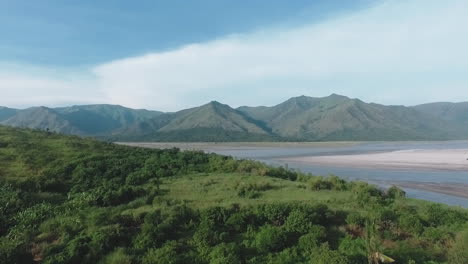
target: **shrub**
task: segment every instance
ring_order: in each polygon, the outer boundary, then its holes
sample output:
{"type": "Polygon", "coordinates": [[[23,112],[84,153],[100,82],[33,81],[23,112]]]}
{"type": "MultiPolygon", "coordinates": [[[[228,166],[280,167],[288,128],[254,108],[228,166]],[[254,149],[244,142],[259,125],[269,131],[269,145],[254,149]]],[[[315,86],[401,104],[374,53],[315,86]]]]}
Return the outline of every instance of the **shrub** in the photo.
{"type": "Polygon", "coordinates": [[[406,197],[406,192],[399,188],[395,186],[391,186],[387,191],[387,196],[392,199],[402,198],[406,197]]]}
{"type": "Polygon", "coordinates": [[[456,237],[454,244],[452,246],[449,251],[449,263],[452,264],[466,264],[468,260],[468,230],[463,231],[465,232],[460,232],[456,237]]]}
{"type": "Polygon", "coordinates": [[[302,256],[301,256],[296,248],[286,248],[286,249],[278,253],[274,254],[269,254],[268,262],[266,263],[271,264],[290,264],[303,263],[301,262],[303,258],[302,256]]]}
{"type": "Polygon", "coordinates": [[[123,248],[119,248],[117,249],[108,255],[102,260],[101,264],[131,264],[133,263],[132,258],[128,255],[126,253],[124,249],[123,248]]]}
{"type": "Polygon", "coordinates": [[[260,196],[260,192],[268,190],[273,188],[272,184],[266,183],[241,183],[236,186],[236,188],[238,196],[243,197],[249,198],[254,199],[252,198],[257,198],[260,196]]]}
{"type": "Polygon", "coordinates": [[[416,215],[406,214],[404,214],[399,217],[398,222],[400,227],[404,229],[404,230],[413,234],[420,235],[423,230],[423,225],[420,218],[416,215]]]}
{"type": "Polygon", "coordinates": [[[241,262],[239,255],[239,250],[236,245],[237,244],[231,243],[228,244],[222,243],[213,248],[209,256],[210,258],[210,264],[240,264],[241,262]]]}
{"type": "Polygon", "coordinates": [[[329,247],[327,243],[323,244],[319,247],[313,250],[310,259],[312,263],[317,264],[349,264],[348,260],[343,254],[338,251],[332,250],[329,247]]]}
{"type": "Polygon", "coordinates": [[[352,190],[356,197],[356,199],[361,206],[371,206],[378,205],[376,206],[386,205],[385,194],[383,191],[374,186],[367,183],[359,182],[355,183],[352,190]]]}
{"type": "Polygon", "coordinates": [[[336,176],[332,175],[331,176],[324,178],[326,177],[317,176],[313,176],[307,181],[308,185],[308,187],[312,190],[318,191],[319,190],[336,190],[340,191],[343,190],[347,190],[348,188],[346,181],[336,176]]]}
{"type": "Polygon", "coordinates": [[[346,223],[349,225],[355,226],[364,227],[365,223],[365,217],[360,214],[361,213],[355,212],[351,212],[353,213],[348,214],[346,218],[346,223]]]}
{"type": "Polygon", "coordinates": [[[360,263],[366,263],[367,261],[367,253],[366,242],[364,239],[360,238],[353,238],[349,235],[340,241],[339,247],[339,251],[343,254],[347,256],[348,256],[349,262],[350,264],[353,263],[359,264],[360,263]]]}
{"type": "Polygon", "coordinates": [[[286,246],[287,242],[287,235],[285,231],[281,228],[268,225],[261,227],[255,238],[255,245],[257,250],[262,253],[277,252],[281,250],[286,246]]]}
{"type": "Polygon", "coordinates": [[[284,225],[287,231],[292,232],[294,232],[300,234],[305,234],[311,232],[317,232],[318,229],[325,229],[321,226],[318,226],[313,224],[313,219],[310,219],[306,212],[302,210],[293,210],[289,215],[284,225]]]}
{"type": "Polygon", "coordinates": [[[315,226],[309,231],[311,232],[300,237],[298,242],[298,246],[302,251],[310,253],[314,249],[320,245],[320,243],[324,241],[326,237],[326,232],[324,227],[320,226],[315,226]]]}
{"type": "Polygon", "coordinates": [[[182,263],[181,260],[180,256],[177,251],[177,242],[173,241],[169,241],[165,243],[163,247],[149,250],[146,253],[143,257],[142,263],[145,264],[175,264],[182,263]]]}

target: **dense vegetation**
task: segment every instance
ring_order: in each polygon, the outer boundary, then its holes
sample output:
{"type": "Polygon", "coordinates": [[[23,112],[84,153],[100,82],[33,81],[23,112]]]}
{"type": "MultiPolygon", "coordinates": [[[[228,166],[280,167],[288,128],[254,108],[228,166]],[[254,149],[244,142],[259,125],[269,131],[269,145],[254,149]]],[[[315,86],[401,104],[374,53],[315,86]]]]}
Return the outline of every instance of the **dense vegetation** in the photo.
{"type": "Polygon", "coordinates": [[[201,141],[205,142],[236,141],[343,141],[356,140],[360,141],[379,140],[431,140],[468,139],[468,103],[436,103],[413,107],[397,106],[388,106],[364,102],[360,100],[334,94],[327,97],[319,98],[302,96],[293,98],[272,107],[240,107],[236,109],[214,101],[201,106],[170,113],[131,109],[114,105],[89,105],[58,108],[35,107],[23,110],[8,109],[0,107],[0,124],[18,127],[39,128],[61,133],[104,138],[108,140],[127,141],[201,141]]]}
{"type": "Polygon", "coordinates": [[[199,152],[182,152],[176,149],[154,150],[128,147],[45,132],[0,127],[0,263],[249,263],[379,263],[378,259],[387,256],[399,263],[467,263],[468,211],[431,203],[407,199],[401,190],[394,188],[384,191],[362,182],[346,182],[337,177],[319,177],[285,169],[268,167],[261,163],[199,152]]]}

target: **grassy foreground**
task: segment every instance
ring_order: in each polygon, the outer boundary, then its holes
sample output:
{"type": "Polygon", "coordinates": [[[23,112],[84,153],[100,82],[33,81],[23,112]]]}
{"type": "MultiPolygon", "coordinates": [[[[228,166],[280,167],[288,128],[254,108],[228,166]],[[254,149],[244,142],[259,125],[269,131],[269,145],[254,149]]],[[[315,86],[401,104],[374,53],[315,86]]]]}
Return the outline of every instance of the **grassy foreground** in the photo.
{"type": "Polygon", "coordinates": [[[392,259],[399,263],[466,263],[468,239],[468,211],[427,202],[407,199],[402,191],[396,188],[384,191],[362,182],[346,182],[336,177],[325,178],[279,168],[268,167],[262,163],[193,151],[165,150],[134,148],[37,131],[0,127],[0,263],[226,263],[386,263],[392,259]]]}

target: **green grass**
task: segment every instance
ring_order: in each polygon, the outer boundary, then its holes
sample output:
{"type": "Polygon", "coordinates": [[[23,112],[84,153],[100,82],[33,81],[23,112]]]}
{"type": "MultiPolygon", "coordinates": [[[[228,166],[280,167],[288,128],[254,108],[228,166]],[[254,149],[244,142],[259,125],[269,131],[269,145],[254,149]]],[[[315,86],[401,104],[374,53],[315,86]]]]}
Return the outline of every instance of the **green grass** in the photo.
{"type": "Polygon", "coordinates": [[[296,182],[280,179],[254,175],[233,173],[229,174],[196,174],[165,179],[161,189],[168,192],[162,197],[183,201],[192,207],[197,208],[207,208],[213,206],[229,206],[233,204],[246,205],[253,205],[278,202],[324,202],[338,209],[351,198],[351,192],[319,191],[312,191],[308,189],[304,183],[296,182]],[[240,197],[236,188],[239,184],[269,184],[272,188],[264,191],[260,191],[257,198],[240,197]]]}
{"type": "Polygon", "coordinates": [[[332,176],[326,178],[274,167],[250,160],[239,160],[214,154],[173,149],[160,150],[128,147],[91,140],[30,130],[0,127],[0,263],[32,263],[34,258],[44,264],[57,263],[114,263],[118,259],[126,259],[128,263],[200,263],[310,263],[322,258],[322,263],[348,263],[357,257],[365,262],[369,253],[361,247],[364,240],[381,244],[383,253],[394,258],[400,263],[446,263],[450,256],[457,256],[458,252],[452,253],[451,244],[463,249],[463,238],[458,238],[460,233],[467,228],[468,211],[406,198],[397,188],[384,191],[365,183],[347,182],[332,176]],[[365,233],[366,229],[372,233],[369,239],[365,233]]]}

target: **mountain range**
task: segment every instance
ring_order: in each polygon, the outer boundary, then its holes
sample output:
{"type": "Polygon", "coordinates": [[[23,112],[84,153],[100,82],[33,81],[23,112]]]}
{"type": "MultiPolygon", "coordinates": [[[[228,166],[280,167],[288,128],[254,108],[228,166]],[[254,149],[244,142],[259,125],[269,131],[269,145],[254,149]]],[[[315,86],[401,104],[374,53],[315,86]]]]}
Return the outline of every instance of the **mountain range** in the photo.
{"type": "Polygon", "coordinates": [[[90,136],[113,141],[297,141],[378,140],[435,140],[468,139],[468,103],[431,103],[411,107],[401,106],[389,106],[366,102],[340,95],[333,94],[322,98],[302,96],[292,98],[275,106],[241,107],[235,109],[227,105],[214,101],[201,106],[170,113],[128,108],[116,105],[86,105],[56,108],[34,107],[22,110],[0,107],[0,124],[9,126],[24,127],[54,131],[60,133],[90,136]]]}

